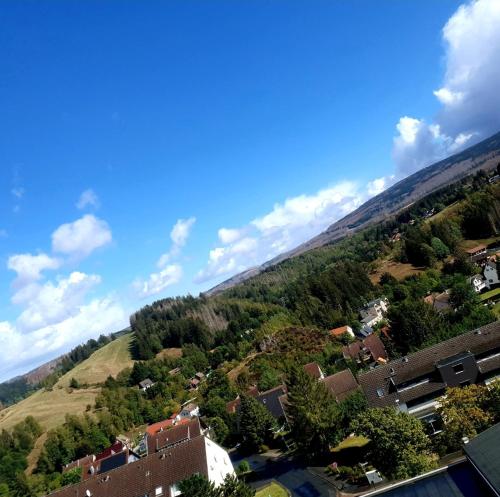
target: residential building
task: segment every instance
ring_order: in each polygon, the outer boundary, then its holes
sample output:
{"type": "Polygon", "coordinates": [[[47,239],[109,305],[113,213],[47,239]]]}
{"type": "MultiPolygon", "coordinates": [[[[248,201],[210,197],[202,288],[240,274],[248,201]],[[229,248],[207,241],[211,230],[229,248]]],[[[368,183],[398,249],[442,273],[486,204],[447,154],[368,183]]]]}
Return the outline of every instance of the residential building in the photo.
{"type": "Polygon", "coordinates": [[[468,460],[472,465],[488,487],[489,487],[496,497],[500,497],[500,422],[486,430],[464,445],[464,450],[468,460]]]}
{"type": "Polygon", "coordinates": [[[480,263],[484,262],[487,258],[487,248],[484,244],[480,244],[480,245],[474,247],[466,250],[467,255],[468,254],[471,261],[476,263],[480,263]]]}
{"type": "Polygon", "coordinates": [[[112,469],[102,474],[95,474],[86,480],[74,485],[68,486],[49,495],[56,497],[174,497],[180,495],[178,483],[195,474],[203,475],[217,487],[221,484],[226,476],[235,474],[228,453],[221,447],[204,435],[200,434],[176,445],[164,449],[149,455],[141,460],[112,469]]]}
{"type": "Polygon", "coordinates": [[[355,335],[351,327],[346,325],[346,326],[339,327],[334,329],[330,330],[330,335],[335,338],[340,338],[345,335],[347,335],[353,338],[355,337],[355,335]]]}
{"type": "Polygon", "coordinates": [[[139,388],[144,391],[145,391],[150,388],[154,385],[154,383],[151,379],[147,378],[139,383],[139,388]]]}
{"type": "Polygon", "coordinates": [[[191,419],[184,419],[176,425],[151,435],[152,434],[146,434],[147,455],[150,455],[160,451],[168,449],[202,435],[204,433],[198,417],[191,419]]]}
{"type": "Polygon", "coordinates": [[[424,302],[432,306],[436,311],[440,313],[444,313],[452,310],[452,307],[450,303],[450,291],[446,290],[445,292],[440,293],[434,292],[424,298],[424,302]]]}
{"type": "Polygon", "coordinates": [[[486,284],[490,287],[496,285],[500,283],[500,281],[497,269],[497,265],[496,260],[490,260],[486,262],[483,271],[484,277],[486,284]]]}
{"type": "Polygon", "coordinates": [[[183,406],[180,412],[177,416],[178,420],[182,419],[195,417],[199,416],[200,410],[198,405],[192,402],[189,402],[189,403],[183,406]]]}
{"type": "Polygon", "coordinates": [[[358,376],[358,380],[371,407],[394,406],[430,423],[436,420],[435,409],[446,388],[476,383],[487,383],[500,376],[500,320],[472,331],[460,335],[373,369],[358,376]]]}
{"type": "Polygon", "coordinates": [[[342,351],[344,359],[354,361],[359,365],[373,365],[386,363],[388,359],[388,355],[381,339],[377,334],[372,334],[361,340],[356,341],[343,347],[342,351]]]}
{"type": "Polygon", "coordinates": [[[359,390],[359,385],[350,369],[346,369],[332,375],[328,376],[321,380],[330,394],[334,397],[337,402],[341,402],[350,395],[359,390]]]}
{"type": "Polygon", "coordinates": [[[305,365],[304,364],[304,369],[309,375],[318,380],[321,380],[325,378],[325,376],[320,366],[316,363],[309,363],[305,365]]]}
{"type": "MultiPolygon", "coordinates": [[[[255,398],[259,402],[264,405],[269,412],[277,419],[284,417],[285,413],[279,398],[286,394],[286,385],[280,385],[264,392],[258,392],[257,387],[253,387],[246,392],[247,395],[255,398]]],[[[231,401],[226,404],[226,411],[233,414],[238,412],[240,407],[241,401],[239,395],[235,400],[231,401]]]]}
{"type": "Polygon", "coordinates": [[[389,305],[388,299],[384,297],[370,301],[359,311],[361,318],[362,327],[359,333],[363,336],[367,336],[373,332],[373,328],[383,320],[387,312],[389,305]]]}
{"type": "Polygon", "coordinates": [[[486,281],[481,274],[477,274],[469,278],[469,281],[473,288],[476,293],[480,293],[483,290],[488,286],[486,281]]]}

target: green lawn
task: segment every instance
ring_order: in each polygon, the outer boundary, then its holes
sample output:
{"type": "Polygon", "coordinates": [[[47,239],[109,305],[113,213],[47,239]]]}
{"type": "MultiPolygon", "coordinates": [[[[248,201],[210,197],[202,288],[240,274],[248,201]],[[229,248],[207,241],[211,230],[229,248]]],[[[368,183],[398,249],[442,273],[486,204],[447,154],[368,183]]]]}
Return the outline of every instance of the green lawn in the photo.
{"type": "Polygon", "coordinates": [[[355,448],[353,447],[359,448],[365,446],[369,441],[368,439],[362,436],[355,436],[351,437],[348,437],[338,444],[331,452],[339,452],[344,449],[351,448],[355,448]]]}
{"type": "Polygon", "coordinates": [[[288,491],[284,487],[274,482],[260,489],[256,492],[255,497],[289,497],[290,495],[288,491]]]}
{"type": "Polygon", "coordinates": [[[495,297],[500,294],[500,288],[497,288],[480,295],[480,300],[483,301],[489,300],[495,297]]]}

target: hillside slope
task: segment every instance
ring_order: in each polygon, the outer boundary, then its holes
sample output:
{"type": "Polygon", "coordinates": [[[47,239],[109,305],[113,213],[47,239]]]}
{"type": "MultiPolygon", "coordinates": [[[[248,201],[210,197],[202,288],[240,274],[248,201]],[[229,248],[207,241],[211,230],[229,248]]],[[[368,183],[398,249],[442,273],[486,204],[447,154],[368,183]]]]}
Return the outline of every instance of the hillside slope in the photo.
{"type": "Polygon", "coordinates": [[[362,206],[330,226],[322,233],[292,250],[276,257],[258,267],[237,274],[206,292],[207,296],[218,294],[260,273],[266,269],[288,259],[341,239],[370,225],[381,221],[393,215],[416,201],[437,190],[464,177],[472,174],[481,169],[487,170],[497,167],[500,161],[500,132],[491,137],[455,155],[420,170],[367,201],[362,206]]]}
{"type": "Polygon", "coordinates": [[[86,411],[87,405],[93,405],[100,389],[96,384],[103,382],[110,375],[115,376],[123,369],[133,364],[129,349],[132,335],[128,334],[120,337],[93,353],[89,358],[61,377],[51,390],[40,389],[20,402],[0,411],[0,430],[9,429],[29,415],[34,416],[42,426],[44,430],[49,430],[63,423],[66,414],[81,414],[86,411]],[[83,388],[75,390],[68,388],[72,376],[82,384],[88,384],[90,388],[83,388]]]}

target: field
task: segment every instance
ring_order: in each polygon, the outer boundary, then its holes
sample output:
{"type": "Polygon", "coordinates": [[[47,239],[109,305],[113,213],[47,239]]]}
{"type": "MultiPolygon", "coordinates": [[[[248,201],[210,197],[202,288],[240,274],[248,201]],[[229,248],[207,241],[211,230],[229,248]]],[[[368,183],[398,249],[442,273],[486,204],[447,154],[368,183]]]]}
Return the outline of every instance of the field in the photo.
{"type": "Polygon", "coordinates": [[[423,270],[408,263],[401,263],[393,260],[389,260],[385,259],[387,260],[382,260],[376,270],[369,274],[369,277],[372,283],[378,283],[382,274],[386,273],[390,274],[398,280],[401,280],[411,275],[421,273],[423,270]]]}
{"type": "Polygon", "coordinates": [[[122,369],[133,366],[129,348],[132,338],[132,334],[127,334],[118,338],[112,342],[93,353],[89,358],[78,365],[59,380],[58,385],[65,387],[69,386],[71,378],[75,378],[80,384],[95,385],[101,383],[110,375],[115,377],[122,369]]]}
{"type": "Polygon", "coordinates": [[[172,359],[176,359],[182,357],[182,349],[180,348],[166,348],[159,352],[156,356],[156,358],[160,359],[167,358],[172,359]]]}
{"type": "Polygon", "coordinates": [[[105,380],[110,374],[115,375],[124,368],[133,364],[129,350],[131,334],[120,337],[97,351],[75,368],[59,379],[51,391],[41,389],[22,401],[1,411],[0,412],[0,429],[9,429],[29,415],[34,416],[46,431],[63,423],[66,414],[81,414],[85,412],[88,405],[93,405],[100,390],[95,385],[105,380]],[[68,388],[72,376],[82,384],[94,385],[87,388],[73,389],[68,388]]]}
{"type": "Polygon", "coordinates": [[[255,497],[289,497],[290,493],[286,489],[280,485],[274,482],[273,482],[260,489],[256,491],[255,497]]]}

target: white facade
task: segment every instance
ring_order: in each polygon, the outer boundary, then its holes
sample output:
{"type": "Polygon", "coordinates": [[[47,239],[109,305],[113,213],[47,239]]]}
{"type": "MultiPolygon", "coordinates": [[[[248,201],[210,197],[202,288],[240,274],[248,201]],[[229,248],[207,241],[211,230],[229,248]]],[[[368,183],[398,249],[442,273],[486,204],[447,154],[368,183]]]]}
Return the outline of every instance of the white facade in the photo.
{"type": "Polygon", "coordinates": [[[478,293],[480,292],[487,287],[486,281],[483,279],[481,275],[476,275],[470,278],[470,282],[475,292],[478,293]]]}
{"type": "Polygon", "coordinates": [[[194,404],[189,404],[183,408],[177,416],[177,420],[183,419],[187,418],[198,417],[200,413],[199,406],[198,406],[194,404]]]}
{"type": "Polygon", "coordinates": [[[235,472],[227,451],[205,436],[206,455],[208,472],[208,480],[215,484],[217,486],[221,485],[227,475],[235,475],[235,472]]]}

